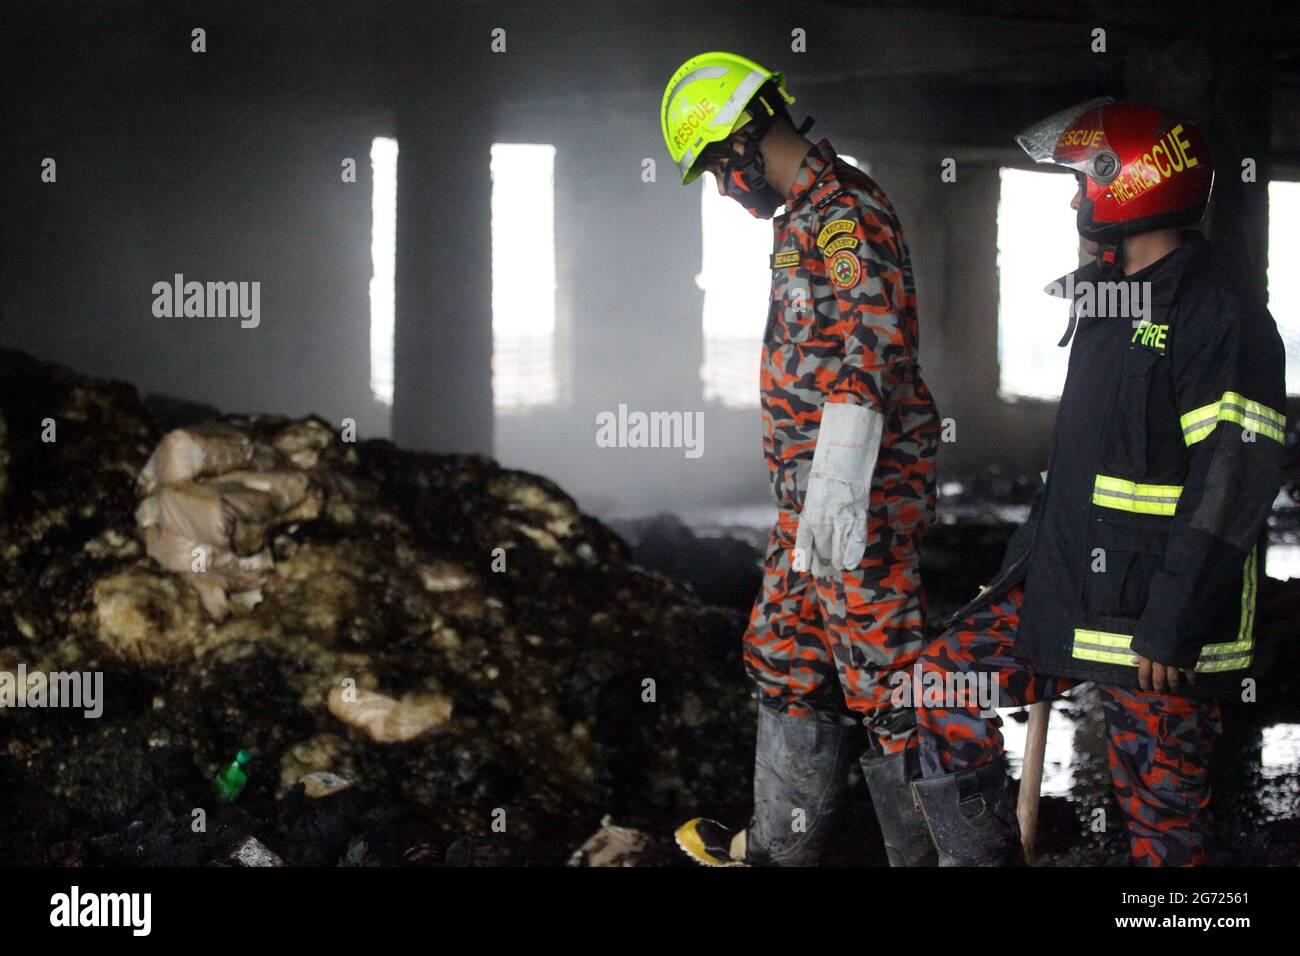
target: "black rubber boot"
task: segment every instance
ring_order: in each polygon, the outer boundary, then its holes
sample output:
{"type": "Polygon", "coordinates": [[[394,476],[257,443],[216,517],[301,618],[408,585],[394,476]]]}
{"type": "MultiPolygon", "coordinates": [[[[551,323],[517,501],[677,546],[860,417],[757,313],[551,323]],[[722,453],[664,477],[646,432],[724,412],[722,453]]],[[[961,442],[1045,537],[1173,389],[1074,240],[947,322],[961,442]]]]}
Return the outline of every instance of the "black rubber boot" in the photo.
{"type": "Polygon", "coordinates": [[[848,768],[862,746],[861,728],[782,714],[762,705],[759,712],[754,784],[754,815],[747,833],[745,862],[751,865],[795,866],[818,866],[845,802],[848,768]]]}
{"type": "Polygon", "coordinates": [[[912,788],[913,779],[917,774],[915,753],[914,749],[886,756],[876,752],[862,756],[860,763],[884,841],[890,866],[936,866],[938,859],[937,851],[924,815],[912,788]]]}
{"type": "Polygon", "coordinates": [[[1023,855],[1014,804],[1011,797],[1003,762],[999,760],[978,768],[933,778],[913,780],[913,788],[919,799],[937,849],[940,866],[1023,866],[1023,855]]]}

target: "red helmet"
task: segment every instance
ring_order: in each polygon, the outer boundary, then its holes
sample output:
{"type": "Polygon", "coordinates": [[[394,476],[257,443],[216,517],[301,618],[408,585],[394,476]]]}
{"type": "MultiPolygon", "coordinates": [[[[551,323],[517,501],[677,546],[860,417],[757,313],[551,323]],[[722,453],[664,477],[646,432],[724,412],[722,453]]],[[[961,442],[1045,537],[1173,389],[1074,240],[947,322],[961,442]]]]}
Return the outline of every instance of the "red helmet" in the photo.
{"type": "Polygon", "coordinates": [[[1213,183],[1213,165],[1207,143],[1193,120],[1160,108],[1117,102],[1107,97],[1088,101],[1049,117],[1015,137],[1018,143],[1035,162],[1064,166],[1084,175],[1086,186],[1077,215],[1078,232],[1087,239],[1107,243],[1148,230],[1199,223],[1207,206],[1213,183]]]}

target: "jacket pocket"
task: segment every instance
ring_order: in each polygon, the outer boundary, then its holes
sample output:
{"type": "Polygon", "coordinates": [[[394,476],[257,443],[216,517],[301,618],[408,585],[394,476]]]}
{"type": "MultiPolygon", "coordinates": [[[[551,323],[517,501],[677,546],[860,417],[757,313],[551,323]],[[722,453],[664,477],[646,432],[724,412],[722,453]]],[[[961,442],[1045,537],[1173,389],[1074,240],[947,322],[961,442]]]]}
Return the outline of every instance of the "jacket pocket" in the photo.
{"type": "Polygon", "coordinates": [[[1104,470],[1110,474],[1145,474],[1147,470],[1148,401],[1154,369],[1163,356],[1148,348],[1133,346],[1123,355],[1120,378],[1113,405],[1108,415],[1101,456],[1104,470]]]}
{"type": "Polygon", "coordinates": [[[767,343],[777,345],[802,344],[812,337],[816,322],[816,311],[812,288],[805,273],[799,271],[774,284],[770,301],[768,325],[765,337],[767,343]]]}
{"type": "MultiPolygon", "coordinates": [[[[1168,531],[1159,518],[1108,514],[1094,507],[1084,591],[1087,616],[1094,625],[1102,619],[1110,619],[1112,626],[1118,626],[1116,619],[1135,623],[1145,609],[1152,579],[1162,569],[1168,531]]],[[[1121,633],[1133,633],[1131,628],[1121,633]]]]}

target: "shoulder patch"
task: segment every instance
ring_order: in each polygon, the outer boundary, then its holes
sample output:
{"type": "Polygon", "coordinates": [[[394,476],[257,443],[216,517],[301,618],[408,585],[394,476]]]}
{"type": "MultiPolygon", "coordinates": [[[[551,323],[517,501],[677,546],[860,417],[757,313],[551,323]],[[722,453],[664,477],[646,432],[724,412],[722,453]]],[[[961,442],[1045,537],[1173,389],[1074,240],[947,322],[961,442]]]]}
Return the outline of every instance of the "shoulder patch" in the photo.
{"type": "Polygon", "coordinates": [[[826,267],[826,273],[832,286],[839,288],[850,288],[857,285],[861,277],[861,263],[856,254],[844,248],[833,255],[828,261],[826,267]]]}
{"type": "Polygon", "coordinates": [[[857,248],[861,241],[857,237],[849,235],[843,235],[832,240],[823,247],[823,254],[828,256],[844,249],[852,250],[857,248]]]}
{"type": "Polygon", "coordinates": [[[856,225],[856,221],[852,219],[839,219],[826,224],[819,233],[816,242],[817,246],[824,249],[829,241],[838,234],[853,231],[856,225]]]}

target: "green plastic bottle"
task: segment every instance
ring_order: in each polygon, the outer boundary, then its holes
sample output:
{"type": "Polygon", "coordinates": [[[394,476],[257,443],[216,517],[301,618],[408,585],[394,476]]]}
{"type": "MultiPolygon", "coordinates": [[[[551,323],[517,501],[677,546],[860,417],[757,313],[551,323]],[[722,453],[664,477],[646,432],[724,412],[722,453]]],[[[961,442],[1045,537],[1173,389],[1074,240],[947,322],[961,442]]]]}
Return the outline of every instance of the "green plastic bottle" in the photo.
{"type": "Polygon", "coordinates": [[[223,805],[232,804],[240,795],[248,782],[248,777],[244,767],[251,759],[249,753],[241,748],[233,762],[218,773],[212,784],[212,789],[219,803],[223,805]]]}

